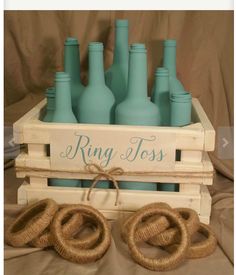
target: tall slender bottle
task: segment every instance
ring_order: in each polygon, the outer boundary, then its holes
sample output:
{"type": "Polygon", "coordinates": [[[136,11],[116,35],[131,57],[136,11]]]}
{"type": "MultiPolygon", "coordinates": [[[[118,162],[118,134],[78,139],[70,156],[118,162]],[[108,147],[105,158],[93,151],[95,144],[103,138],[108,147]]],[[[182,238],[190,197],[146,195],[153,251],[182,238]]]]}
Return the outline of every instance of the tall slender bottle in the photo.
{"type": "MultiPolygon", "coordinates": [[[[160,125],[160,118],[158,109],[155,104],[151,102],[148,98],[147,89],[147,64],[146,49],[144,44],[132,44],[131,46],[129,58],[129,73],[128,88],[127,95],[124,101],[117,105],[115,112],[115,118],[116,124],[131,125],[136,125],[155,126],[160,125]]],[[[121,181],[118,186],[123,189],[156,190],[157,187],[155,183],[133,182],[127,182],[121,181]]]]}
{"type": "Polygon", "coordinates": [[[65,72],[69,74],[71,79],[71,92],[72,108],[75,115],[77,115],[77,107],[78,99],[80,95],[84,89],[84,87],[81,82],[80,73],[80,57],[79,44],[77,39],[72,37],[68,37],[65,41],[64,46],[64,68],[65,72]]]}
{"type": "Polygon", "coordinates": [[[156,69],[154,87],[153,86],[151,101],[156,104],[160,112],[160,124],[163,126],[169,126],[170,124],[170,105],[169,84],[169,74],[167,69],[161,67],[156,69]]]}
{"type": "MultiPolygon", "coordinates": [[[[77,121],[73,113],[71,103],[71,91],[70,78],[69,74],[68,74],[64,72],[57,72],[55,77],[56,93],[55,110],[53,115],[52,122],[67,123],[77,123],[77,121]]],[[[74,179],[50,179],[49,184],[49,185],[54,186],[78,187],[82,186],[80,180],[74,179]]]]}
{"type": "Polygon", "coordinates": [[[185,90],[181,82],[177,79],[176,72],[176,40],[164,40],[164,49],[163,66],[168,69],[169,73],[169,82],[170,94],[177,93],[184,93],[185,90]]]}
{"type": "Polygon", "coordinates": [[[47,100],[46,113],[43,119],[44,122],[51,122],[53,117],[53,115],[55,108],[55,87],[49,87],[48,89],[47,87],[46,94],[47,100]]]}
{"type": "Polygon", "coordinates": [[[127,92],[128,72],[129,55],[128,32],[128,20],[124,19],[119,19],[115,21],[115,46],[114,50],[113,63],[111,67],[105,72],[105,77],[106,85],[110,88],[113,93],[115,97],[116,103],[117,104],[124,100],[127,92]]]}
{"type": "MultiPolygon", "coordinates": [[[[114,108],[115,100],[114,96],[109,88],[105,84],[104,72],[103,55],[103,44],[98,42],[90,42],[89,45],[89,81],[88,85],[80,96],[78,104],[78,119],[80,123],[105,124],[112,124],[114,121],[114,108]]],[[[98,188],[109,188],[109,181],[100,181],[97,185],[98,188]]],[[[91,185],[91,181],[83,181],[83,187],[88,187],[91,185]]]]}

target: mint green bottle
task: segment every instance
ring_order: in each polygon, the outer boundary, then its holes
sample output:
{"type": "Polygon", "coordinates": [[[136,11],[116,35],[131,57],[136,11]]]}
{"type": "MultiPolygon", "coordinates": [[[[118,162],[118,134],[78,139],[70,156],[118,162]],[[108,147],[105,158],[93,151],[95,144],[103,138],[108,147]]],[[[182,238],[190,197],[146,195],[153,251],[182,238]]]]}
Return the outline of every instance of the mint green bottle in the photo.
{"type": "Polygon", "coordinates": [[[163,63],[163,67],[167,68],[169,72],[169,82],[170,94],[176,93],[180,93],[184,92],[184,88],[181,82],[177,79],[176,72],[176,40],[164,40],[164,52],[163,63]]]}
{"type": "MultiPolygon", "coordinates": [[[[127,95],[124,101],[117,105],[115,112],[115,120],[116,124],[127,125],[134,125],[155,126],[160,125],[160,117],[159,112],[157,106],[148,99],[147,88],[147,62],[146,49],[144,44],[132,44],[129,55],[129,74],[127,95]]],[[[132,182],[126,182],[122,181],[118,183],[121,189],[144,190],[156,190],[157,188],[156,183],[132,182]]]]}
{"type": "Polygon", "coordinates": [[[192,97],[190,93],[186,92],[185,92],[181,94],[175,94],[171,95],[170,99],[171,105],[171,126],[175,126],[176,127],[181,126],[185,126],[190,124],[191,122],[191,117],[192,101],[192,97]]]}
{"type": "Polygon", "coordinates": [[[169,96],[170,98],[169,91],[169,74],[167,69],[162,67],[160,67],[156,69],[155,73],[155,77],[154,88],[153,86],[151,101],[158,107],[160,114],[160,125],[163,126],[169,126],[170,124],[170,101],[169,96]]]}
{"type": "MultiPolygon", "coordinates": [[[[98,42],[91,42],[88,47],[89,51],[89,80],[88,85],[80,96],[78,104],[78,119],[80,123],[103,124],[112,124],[114,121],[114,108],[115,100],[114,96],[109,88],[105,84],[104,70],[103,57],[103,44],[98,42]]],[[[109,188],[109,181],[101,181],[95,186],[98,188],[109,188]]],[[[85,180],[87,181],[83,181],[83,187],[88,187],[91,185],[91,181],[85,180]]]]}
{"type": "Polygon", "coordinates": [[[64,46],[64,68],[65,72],[69,74],[71,79],[71,92],[72,108],[75,115],[77,115],[77,107],[78,99],[80,95],[84,89],[84,87],[81,82],[80,73],[80,57],[79,44],[77,39],[72,37],[68,37],[65,41],[64,46]]]}
{"type": "MultiPolygon", "coordinates": [[[[170,96],[171,115],[170,118],[170,125],[174,127],[186,126],[186,125],[190,124],[191,120],[191,105],[192,97],[190,93],[183,91],[183,93],[179,94],[175,93],[170,96]]],[[[178,184],[174,184],[169,183],[165,184],[158,184],[158,186],[159,190],[164,191],[178,191],[178,184]]],[[[177,150],[176,155],[176,161],[180,161],[181,159],[181,151],[177,150]]]]}
{"type": "Polygon", "coordinates": [[[46,93],[45,94],[47,99],[46,112],[46,113],[43,119],[44,122],[51,122],[53,117],[53,115],[55,108],[55,87],[50,87],[46,89],[46,93]]]}
{"type": "MultiPolygon", "coordinates": [[[[73,113],[71,103],[71,92],[70,77],[68,73],[62,72],[57,72],[55,78],[56,95],[55,99],[55,110],[53,115],[52,122],[67,123],[77,123],[77,121],[73,113]]],[[[50,179],[49,181],[49,185],[52,186],[78,187],[81,187],[81,183],[79,180],[73,179],[50,179]]]]}
{"type": "Polygon", "coordinates": [[[115,21],[115,46],[114,50],[113,63],[111,67],[105,72],[105,80],[106,84],[111,90],[115,96],[116,104],[118,104],[123,101],[125,97],[127,92],[128,72],[129,53],[128,34],[128,20],[123,19],[119,19],[115,21]]]}

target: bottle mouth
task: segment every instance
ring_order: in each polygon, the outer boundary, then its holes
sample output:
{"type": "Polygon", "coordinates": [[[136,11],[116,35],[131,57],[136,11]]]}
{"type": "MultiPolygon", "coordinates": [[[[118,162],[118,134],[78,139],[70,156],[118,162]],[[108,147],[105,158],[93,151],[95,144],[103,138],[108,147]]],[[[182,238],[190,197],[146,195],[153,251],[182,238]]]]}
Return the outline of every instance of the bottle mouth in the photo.
{"type": "Polygon", "coordinates": [[[170,97],[170,99],[172,102],[176,102],[181,103],[188,102],[192,100],[192,96],[189,92],[185,91],[183,91],[179,93],[172,93],[170,97]]]}
{"type": "Polygon", "coordinates": [[[56,72],[55,77],[55,81],[70,81],[70,77],[68,73],[62,72],[56,72]]]}
{"type": "Polygon", "coordinates": [[[165,42],[164,43],[163,42],[164,46],[171,47],[176,47],[176,40],[174,39],[168,39],[163,41],[165,42]]]}
{"type": "Polygon", "coordinates": [[[126,19],[116,19],[115,22],[115,26],[118,27],[128,27],[128,20],[126,19]]]}
{"type": "Polygon", "coordinates": [[[88,47],[89,51],[103,51],[103,47],[104,49],[103,44],[104,43],[99,42],[90,42],[88,47]]]}
{"type": "Polygon", "coordinates": [[[141,52],[146,53],[147,50],[146,49],[145,44],[139,43],[135,43],[131,44],[130,48],[130,52],[141,52]]]}
{"type": "Polygon", "coordinates": [[[50,87],[46,89],[46,96],[49,97],[55,97],[55,87],[50,87]]]}
{"type": "Polygon", "coordinates": [[[167,76],[168,77],[169,76],[169,72],[167,68],[162,67],[158,67],[155,72],[155,76],[167,76]]]}
{"type": "Polygon", "coordinates": [[[64,43],[64,45],[69,46],[79,45],[78,39],[73,37],[67,37],[64,43]]]}

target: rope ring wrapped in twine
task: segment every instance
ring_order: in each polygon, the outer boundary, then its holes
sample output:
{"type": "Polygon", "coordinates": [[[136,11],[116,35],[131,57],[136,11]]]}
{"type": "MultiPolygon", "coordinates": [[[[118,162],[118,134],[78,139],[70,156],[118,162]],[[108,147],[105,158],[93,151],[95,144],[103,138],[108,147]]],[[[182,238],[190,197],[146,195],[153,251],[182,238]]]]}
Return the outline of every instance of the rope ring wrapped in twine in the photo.
{"type": "MultiPolygon", "coordinates": [[[[171,227],[163,232],[154,236],[149,235],[151,236],[150,237],[147,242],[152,245],[157,246],[167,246],[171,244],[179,243],[181,238],[179,230],[175,227],[171,227]]],[[[199,228],[200,221],[199,218],[198,214],[194,210],[187,208],[175,208],[174,210],[178,212],[185,223],[187,228],[190,235],[191,236],[195,233],[196,233],[199,228]]]]}
{"type": "MultiPolygon", "coordinates": [[[[95,225],[95,224],[89,221],[84,223],[84,227],[88,227],[89,225],[93,231],[92,233],[87,236],[83,236],[83,238],[76,238],[72,237],[67,239],[67,243],[72,246],[76,248],[84,249],[88,249],[94,246],[98,241],[102,232],[102,228],[100,224],[95,225]]],[[[73,235],[75,235],[74,233],[73,235]]]]}
{"type": "Polygon", "coordinates": [[[127,233],[128,233],[127,243],[129,247],[131,254],[134,260],[142,266],[151,270],[156,271],[161,271],[174,269],[177,266],[186,258],[186,254],[188,250],[190,242],[189,234],[186,226],[182,219],[173,210],[165,208],[150,208],[139,212],[134,218],[127,233]],[[148,258],[143,255],[138,248],[136,244],[135,237],[135,232],[139,224],[145,217],[149,217],[155,215],[163,215],[167,217],[171,222],[173,222],[180,231],[181,236],[181,240],[177,250],[174,251],[173,254],[157,259],[148,258]]]}
{"type": "MultiPolygon", "coordinates": [[[[187,258],[189,259],[193,259],[206,257],[212,254],[216,248],[217,246],[217,240],[215,234],[208,225],[201,223],[200,222],[200,226],[197,232],[201,234],[206,237],[206,239],[202,241],[194,243],[191,243],[187,253],[187,258]]],[[[178,248],[178,244],[174,244],[163,248],[167,251],[172,253],[174,251],[178,248]]]]}
{"type": "Polygon", "coordinates": [[[72,205],[65,208],[58,212],[55,217],[51,225],[51,230],[53,238],[53,242],[55,250],[64,258],[73,262],[81,263],[81,264],[93,262],[101,258],[105,253],[109,247],[111,242],[111,234],[109,225],[107,221],[103,215],[98,211],[92,207],[87,205],[78,204],[76,205],[72,205]],[[79,213],[89,215],[91,219],[93,219],[96,224],[101,226],[101,231],[102,233],[96,246],[89,249],[82,249],[74,246],[64,238],[62,230],[62,221],[66,215],[70,214],[74,214],[79,213]]]}
{"type": "MultiPolygon", "coordinates": [[[[142,241],[146,241],[152,237],[158,234],[159,234],[165,230],[170,226],[170,223],[168,219],[164,216],[154,215],[156,216],[149,217],[143,222],[139,224],[135,233],[135,241],[137,242],[142,241]]],[[[126,219],[121,228],[121,236],[123,240],[123,241],[127,243],[127,237],[128,237],[127,233],[131,224],[132,224],[134,217],[141,211],[148,209],[157,207],[158,208],[166,208],[170,209],[171,208],[168,204],[160,202],[161,203],[152,203],[144,206],[138,210],[133,214],[126,219]]]]}
{"type": "MultiPolygon", "coordinates": [[[[79,227],[83,224],[84,220],[82,215],[78,213],[77,214],[65,216],[62,222],[62,228],[63,234],[66,239],[68,238],[77,231],[79,227]]],[[[44,248],[53,246],[52,237],[50,230],[50,224],[41,234],[30,242],[30,245],[39,248],[44,248]]],[[[65,207],[69,206],[65,204],[63,205],[59,205],[59,211],[65,207]]]]}
{"type": "Polygon", "coordinates": [[[45,199],[37,202],[31,205],[25,209],[9,227],[6,231],[5,235],[5,239],[7,243],[15,247],[19,247],[24,245],[30,242],[44,231],[49,225],[58,209],[56,202],[50,199],[45,199]]]}

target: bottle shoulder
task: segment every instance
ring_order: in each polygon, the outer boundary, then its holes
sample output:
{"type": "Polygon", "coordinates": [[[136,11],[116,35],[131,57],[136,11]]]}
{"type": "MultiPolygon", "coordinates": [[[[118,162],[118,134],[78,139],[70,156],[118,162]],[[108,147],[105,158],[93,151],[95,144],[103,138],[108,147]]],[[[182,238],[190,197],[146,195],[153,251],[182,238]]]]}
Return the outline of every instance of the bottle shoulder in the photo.
{"type": "Polygon", "coordinates": [[[53,115],[52,120],[51,122],[66,123],[77,123],[77,120],[74,115],[72,111],[70,112],[71,111],[66,111],[66,112],[62,110],[60,112],[56,112],[56,110],[53,115]]]}
{"type": "Polygon", "coordinates": [[[96,86],[98,87],[87,86],[84,90],[79,98],[79,104],[84,104],[87,102],[93,102],[101,104],[101,103],[108,104],[106,103],[113,104],[115,103],[115,99],[113,94],[109,88],[105,86],[100,87],[96,86]]]}
{"type": "Polygon", "coordinates": [[[158,115],[158,107],[152,102],[147,98],[141,99],[143,100],[128,98],[127,98],[119,104],[117,105],[116,109],[127,109],[127,110],[131,109],[138,110],[138,111],[142,109],[147,109],[145,110],[152,112],[156,112],[158,115]]]}

